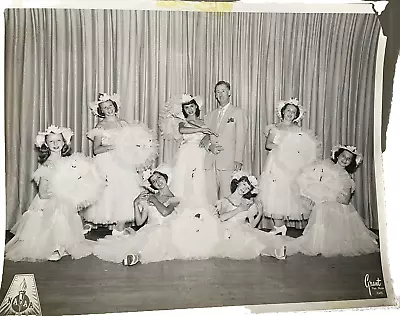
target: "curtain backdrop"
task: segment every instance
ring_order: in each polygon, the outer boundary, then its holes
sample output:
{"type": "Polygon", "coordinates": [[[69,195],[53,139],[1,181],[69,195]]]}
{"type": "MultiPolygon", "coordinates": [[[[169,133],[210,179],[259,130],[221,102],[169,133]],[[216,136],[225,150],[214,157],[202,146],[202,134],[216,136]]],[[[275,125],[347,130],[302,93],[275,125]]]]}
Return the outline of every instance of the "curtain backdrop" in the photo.
{"type": "MultiPolygon", "coordinates": [[[[5,94],[7,229],[11,227],[26,209],[37,190],[30,178],[37,166],[37,158],[33,144],[37,133],[51,124],[71,127],[74,131],[73,149],[89,155],[92,147],[85,135],[97,122],[88,110],[87,104],[95,99],[98,92],[118,93],[122,101],[120,116],[128,121],[140,120],[158,132],[158,109],[172,96],[183,93],[201,95],[205,100],[205,113],[215,109],[217,105],[213,95],[214,84],[221,79],[232,83],[232,102],[247,111],[249,122],[244,168],[259,176],[266,157],[263,132],[265,125],[275,122],[274,107],[278,100],[297,97],[308,110],[302,125],[314,131],[323,143],[325,157],[329,156],[332,145],[339,143],[355,144],[366,157],[355,177],[357,189],[353,202],[369,228],[378,228],[373,157],[373,110],[376,51],[380,26],[375,15],[355,14],[231,13],[175,12],[108,10],[19,9],[10,9],[5,11],[5,94]]],[[[160,161],[170,162],[178,144],[161,140],[160,161]]]]}

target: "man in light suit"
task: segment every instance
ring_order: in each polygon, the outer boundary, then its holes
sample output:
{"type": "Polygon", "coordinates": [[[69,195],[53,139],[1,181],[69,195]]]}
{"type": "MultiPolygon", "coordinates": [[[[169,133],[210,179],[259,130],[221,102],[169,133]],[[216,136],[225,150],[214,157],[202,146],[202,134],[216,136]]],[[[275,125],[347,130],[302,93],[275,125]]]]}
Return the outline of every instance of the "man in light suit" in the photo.
{"type": "Polygon", "coordinates": [[[214,91],[219,107],[205,116],[204,120],[206,125],[217,135],[206,136],[202,141],[201,146],[205,146],[208,151],[205,160],[205,164],[207,184],[207,191],[209,203],[215,204],[217,200],[230,195],[230,185],[232,172],[241,170],[243,163],[247,126],[247,121],[244,110],[234,106],[230,102],[230,83],[223,81],[219,81],[215,86],[214,91]]]}

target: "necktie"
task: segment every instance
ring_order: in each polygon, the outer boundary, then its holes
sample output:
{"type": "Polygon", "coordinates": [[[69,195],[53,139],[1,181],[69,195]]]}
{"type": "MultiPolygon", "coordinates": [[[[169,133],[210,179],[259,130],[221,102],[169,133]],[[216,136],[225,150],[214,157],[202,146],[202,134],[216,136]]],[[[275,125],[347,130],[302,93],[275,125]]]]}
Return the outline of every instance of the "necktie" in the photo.
{"type": "Polygon", "coordinates": [[[219,110],[218,117],[218,123],[221,123],[223,116],[224,112],[222,108],[219,110]]]}

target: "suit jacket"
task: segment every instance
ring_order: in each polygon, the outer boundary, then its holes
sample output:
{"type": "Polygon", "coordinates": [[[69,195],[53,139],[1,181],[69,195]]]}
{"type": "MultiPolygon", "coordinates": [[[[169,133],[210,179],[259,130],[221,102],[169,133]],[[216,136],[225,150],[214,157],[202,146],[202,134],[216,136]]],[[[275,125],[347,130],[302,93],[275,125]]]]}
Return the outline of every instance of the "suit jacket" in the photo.
{"type": "Polygon", "coordinates": [[[204,119],[206,126],[210,128],[214,132],[220,136],[216,137],[211,135],[211,142],[220,144],[223,148],[223,151],[216,155],[210,152],[206,155],[205,162],[205,169],[211,169],[215,163],[215,165],[218,170],[233,170],[235,161],[243,163],[247,126],[247,121],[245,113],[243,109],[234,106],[230,104],[225,113],[219,126],[218,125],[218,118],[219,108],[206,115],[204,119]]]}

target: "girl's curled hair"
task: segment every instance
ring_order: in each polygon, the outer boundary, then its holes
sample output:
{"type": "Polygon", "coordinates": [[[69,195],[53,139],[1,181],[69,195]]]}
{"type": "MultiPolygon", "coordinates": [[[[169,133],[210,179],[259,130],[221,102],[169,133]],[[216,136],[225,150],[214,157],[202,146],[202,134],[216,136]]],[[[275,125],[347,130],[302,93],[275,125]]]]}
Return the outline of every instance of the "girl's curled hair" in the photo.
{"type": "Polygon", "coordinates": [[[243,176],[239,179],[232,179],[231,183],[230,188],[231,193],[234,193],[236,190],[240,182],[244,181],[248,183],[250,186],[250,188],[248,192],[243,195],[244,198],[249,199],[256,197],[257,195],[256,193],[252,193],[252,191],[254,188],[247,176],[243,176]]]}
{"type": "Polygon", "coordinates": [[[357,167],[356,159],[356,155],[347,150],[343,148],[339,148],[334,154],[334,157],[330,159],[336,164],[340,155],[346,150],[352,154],[352,158],[351,162],[345,169],[349,174],[353,174],[356,170],[358,166],[357,167]]]}
{"type": "Polygon", "coordinates": [[[184,103],[182,103],[182,112],[185,118],[189,117],[188,116],[188,115],[185,110],[184,107],[188,105],[193,104],[196,106],[195,116],[198,117],[200,116],[200,110],[199,106],[196,101],[197,100],[193,99],[188,102],[184,103]]]}
{"type": "MultiPolygon", "coordinates": [[[[49,148],[45,142],[40,148],[36,148],[38,152],[38,162],[41,164],[43,164],[49,157],[51,153],[51,152],[49,148]]],[[[64,144],[61,150],[61,155],[62,157],[66,157],[71,155],[72,148],[70,145],[66,144],[64,137],[63,138],[64,144]]],[[[47,140],[47,135],[46,138],[47,140]]]]}

